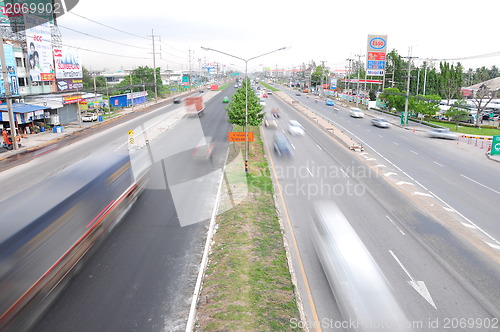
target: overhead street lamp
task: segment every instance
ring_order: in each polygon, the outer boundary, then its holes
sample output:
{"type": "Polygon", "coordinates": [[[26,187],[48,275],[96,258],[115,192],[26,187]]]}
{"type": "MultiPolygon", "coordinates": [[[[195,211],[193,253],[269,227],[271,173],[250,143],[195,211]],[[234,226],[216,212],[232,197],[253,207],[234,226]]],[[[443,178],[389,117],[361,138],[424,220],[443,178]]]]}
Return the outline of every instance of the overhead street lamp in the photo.
{"type": "MultiPolygon", "coordinates": [[[[245,141],[245,173],[248,173],[248,152],[249,148],[248,133],[248,86],[246,82],[245,85],[245,141]]],[[[245,62],[245,83],[248,79],[247,73],[248,69],[248,63],[249,61],[269,54],[287,49],[287,47],[283,47],[263,54],[246,59],[226,53],[221,51],[206,47],[200,47],[206,51],[213,51],[241,60],[245,62]]]]}

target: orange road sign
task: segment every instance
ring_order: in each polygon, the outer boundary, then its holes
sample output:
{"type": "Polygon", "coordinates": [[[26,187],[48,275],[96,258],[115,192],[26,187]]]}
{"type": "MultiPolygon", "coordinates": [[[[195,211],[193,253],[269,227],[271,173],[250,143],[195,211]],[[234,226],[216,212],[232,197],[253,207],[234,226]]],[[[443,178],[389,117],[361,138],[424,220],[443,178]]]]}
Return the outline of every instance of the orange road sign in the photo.
{"type": "MultiPolygon", "coordinates": [[[[243,142],[247,141],[245,139],[246,133],[244,132],[228,132],[228,141],[237,142],[243,142]]],[[[253,142],[254,140],[254,134],[253,132],[249,132],[248,135],[248,140],[249,142],[253,142]]]]}

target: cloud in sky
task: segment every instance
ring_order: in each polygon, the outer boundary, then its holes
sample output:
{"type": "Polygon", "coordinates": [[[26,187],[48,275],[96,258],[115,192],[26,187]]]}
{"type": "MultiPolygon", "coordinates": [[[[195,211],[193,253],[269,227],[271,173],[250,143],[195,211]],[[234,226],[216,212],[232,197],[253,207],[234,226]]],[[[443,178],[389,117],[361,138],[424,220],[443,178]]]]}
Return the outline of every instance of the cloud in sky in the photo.
{"type": "Polygon", "coordinates": [[[121,0],[109,0],[100,2],[80,1],[73,12],[93,20],[127,32],[127,34],[99,25],[69,13],[59,19],[64,43],[88,49],[121,56],[106,55],[82,50],[82,58],[85,66],[97,70],[105,68],[112,70],[126,69],[142,65],[152,66],[152,32],[156,36],[155,43],[157,55],[156,64],[162,68],[187,69],[191,58],[191,67],[196,68],[199,59],[209,62],[219,62],[242,70],[245,63],[218,53],[203,51],[200,47],[205,46],[244,58],[249,58],[286,46],[292,48],[251,61],[248,68],[258,68],[262,65],[270,67],[291,68],[312,60],[316,62],[325,61],[330,67],[342,69],[346,64],[346,59],[366,53],[367,34],[388,34],[388,50],[396,49],[400,55],[407,55],[410,45],[413,53],[421,61],[426,58],[443,59],[461,58],[497,52],[497,56],[461,61],[466,68],[500,66],[500,45],[495,42],[497,29],[496,18],[500,4],[497,0],[477,0],[472,7],[480,9],[480,15],[471,15],[471,8],[457,5],[456,1],[443,0],[439,1],[421,0],[410,3],[393,0],[377,1],[359,0],[355,2],[318,1],[297,3],[281,1],[268,1],[238,2],[226,0],[211,2],[197,0],[168,2],[148,0],[137,1],[121,0]],[[65,29],[65,27],[121,43],[136,46],[130,47],[97,39],[65,29]]]}

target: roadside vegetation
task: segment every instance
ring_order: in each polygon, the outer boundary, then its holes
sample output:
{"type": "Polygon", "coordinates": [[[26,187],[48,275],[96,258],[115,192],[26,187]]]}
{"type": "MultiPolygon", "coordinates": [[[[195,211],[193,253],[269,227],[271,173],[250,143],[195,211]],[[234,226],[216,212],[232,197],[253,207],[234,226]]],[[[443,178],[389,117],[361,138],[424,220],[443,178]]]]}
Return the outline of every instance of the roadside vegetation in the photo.
{"type": "MultiPolygon", "coordinates": [[[[217,217],[217,230],[213,238],[211,251],[197,310],[196,331],[285,331],[292,330],[290,321],[299,321],[300,317],[295,298],[295,288],[292,282],[283,240],[283,236],[274,202],[274,193],[268,165],[264,153],[263,144],[260,138],[258,126],[249,129],[254,132],[255,142],[250,144],[249,157],[249,174],[238,177],[242,183],[248,184],[248,195],[240,204],[217,217]]],[[[244,150],[244,143],[232,143],[229,161],[240,151],[244,150]]],[[[242,128],[237,128],[233,131],[242,131],[242,128]]]]}
{"type": "Polygon", "coordinates": [[[280,91],[280,90],[268,84],[263,82],[258,82],[262,85],[267,89],[273,91],[280,91]]]}

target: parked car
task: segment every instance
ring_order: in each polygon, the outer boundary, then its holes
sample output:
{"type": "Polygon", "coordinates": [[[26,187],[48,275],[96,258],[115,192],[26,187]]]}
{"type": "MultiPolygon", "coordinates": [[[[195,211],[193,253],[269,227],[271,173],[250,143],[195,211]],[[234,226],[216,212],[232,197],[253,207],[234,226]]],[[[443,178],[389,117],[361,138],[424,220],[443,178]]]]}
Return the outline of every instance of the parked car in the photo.
{"type": "Polygon", "coordinates": [[[281,133],[276,133],[274,137],[274,149],[276,153],[280,156],[285,157],[289,157],[293,156],[293,152],[291,144],[287,137],[282,133],[280,132],[281,133]]]}
{"type": "Polygon", "coordinates": [[[96,121],[98,120],[98,116],[97,113],[86,113],[86,114],[82,116],[82,121],[87,122],[91,122],[96,121]]]}
{"type": "Polygon", "coordinates": [[[362,110],[358,108],[351,108],[350,112],[350,116],[354,118],[363,118],[364,116],[364,114],[362,110]]]}
{"type": "Polygon", "coordinates": [[[388,128],[391,126],[390,122],[389,122],[384,118],[374,118],[371,120],[371,124],[377,127],[384,128],[388,128]]]}
{"type": "Polygon", "coordinates": [[[326,99],[326,105],[329,106],[334,106],[334,101],[330,99],[326,99]]]}
{"type": "Polygon", "coordinates": [[[294,136],[304,136],[305,132],[305,131],[301,124],[296,120],[290,120],[289,123],[289,127],[288,129],[290,134],[294,136]]]}
{"type": "Polygon", "coordinates": [[[450,139],[455,140],[459,138],[457,134],[453,132],[452,132],[447,128],[432,128],[428,133],[428,137],[435,138],[450,139]]]}

